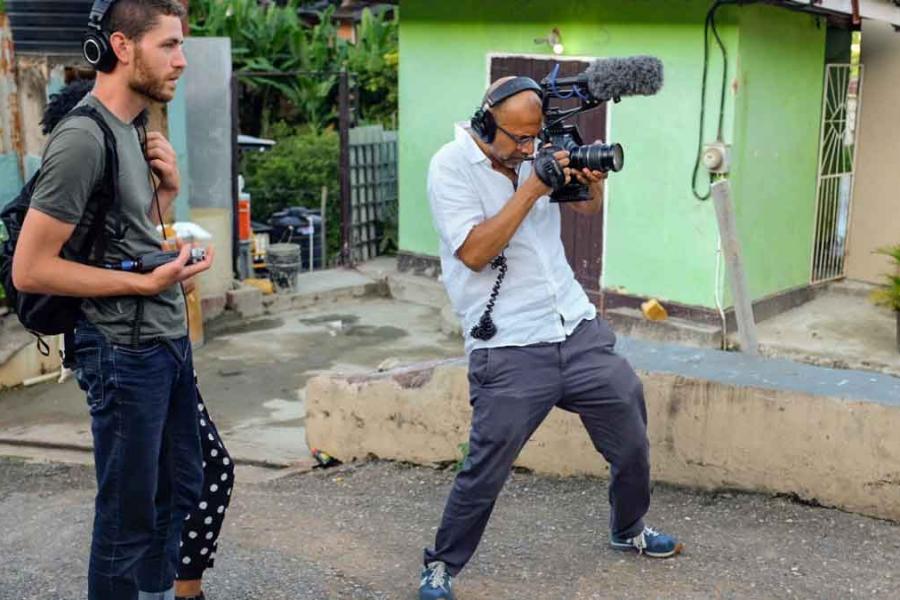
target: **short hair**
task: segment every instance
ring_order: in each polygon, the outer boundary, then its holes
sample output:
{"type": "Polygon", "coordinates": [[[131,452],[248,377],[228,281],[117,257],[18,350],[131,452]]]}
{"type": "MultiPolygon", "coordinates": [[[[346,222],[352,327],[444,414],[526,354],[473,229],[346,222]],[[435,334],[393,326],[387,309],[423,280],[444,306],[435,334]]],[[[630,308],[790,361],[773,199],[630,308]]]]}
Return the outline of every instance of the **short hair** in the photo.
{"type": "Polygon", "coordinates": [[[109,33],[120,32],[128,38],[137,41],[157,25],[160,16],[175,16],[182,19],[186,17],[186,11],[183,5],[177,0],[117,0],[112,6],[103,21],[103,29],[109,33]]]}

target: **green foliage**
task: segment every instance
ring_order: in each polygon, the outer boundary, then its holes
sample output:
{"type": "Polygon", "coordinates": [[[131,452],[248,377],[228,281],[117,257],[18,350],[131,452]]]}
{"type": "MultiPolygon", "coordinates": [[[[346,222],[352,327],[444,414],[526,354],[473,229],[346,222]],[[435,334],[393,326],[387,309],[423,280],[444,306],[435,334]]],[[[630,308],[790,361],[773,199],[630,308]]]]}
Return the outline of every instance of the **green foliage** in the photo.
{"type": "Polygon", "coordinates": [[[297,9],[302,3],[295,0],[287,0],[281,5],[270,3],[261,4],[256,0],[193,0],[191,4],[191,32],[198,36],[222,36],[231,38],[234,70],[240,76],[241,92],[240,114],[242,130],[249,134],[269,135],[269,125],[282,120],[295,125],[304,124],[318,130],[335,124],[337,117],[337,72],[348,69],[359,87],[359,117],[365,121],[382,123],[390,127],[395,126],[397,106],[398,23],[373,14],[366,8],[359,27],[357,44],[350,44],[339,38],[332,17],[334,8],[322,12],[318,26],[306,26],[297,15],[297,9]]]}
{"type": "Polygon", "coordinates": [[[191,31],[193,35],[227,37],[231,38],[233,67],[239,78],[241,99],[239,106],[241,128],[245,133],[268,136],[271,123],[283,120],[296,124],[305,123],[319,130],[335,119],[333,92],[337,77],[328,73],[339,60],[340,49],[333,43],[336,33],[330,17],[332,9],[323,14],[320,26],[306,27],[298,17],[296,0],[288,0],[283,7],[273,3],[262,6],[255,0],[195,0],[191,5],[191,31]]]}
{"type": "Polygon", "coordinates": [[[367,8],[363,13],[357,36],[357,44],[348,46],[346,66],[349,71],[355,75],[355,82],[358,87],[360,115],[361,121],[373,124],[380,123],[388,129],[395,129],[398,99],[397,89],[399,56],[398,45],[398,19],[388,20],[374,16],[367,8]]]}
{"type": "Polygon", "coordinates": [[[466,461],[468,457],[469,451],[469,442],[464,442],[459,444],[458,445],[458,449],[461,455],[461,456],[454,465],[454,472],[458,472],[462,470],[466,461]]]}
{"type": "Polygon", "coordinates": [[[379,213],[378,233],[381,239],[379,246],[379,254],[386,255],[395,255],[399,249],[399,226],[398,203],[389,203],[379,213]]]}
{"type": "Polygon", "coordinates": [[[875,252],[890,257],[895,268],[894,274],[885,274],[886,283],[883,287],[877,290],[872,294],[872,298],[875,303],[895,311],[900,311],[900,274],[900,245],[882,248],[875,252]]]}
{"type": "Polygon", "coordinates": [[[321,208],[321,187],[326,186],[328,190],[326,217],[328,256],[333,257],[340,252],[340,203],[338,167],[339,163],[339,136],[332,130],[318,131],[314,129],[297,130],[282,122],[272,126],[271,132],[277,143],[273,149],[264,153],[248,153],[243,156],[241,171],[245,179],[245,190],[251,194],[251,207],[253,219],[265,223],[273,212],[291,206],[304,206],[310,208],[321,208]]]}

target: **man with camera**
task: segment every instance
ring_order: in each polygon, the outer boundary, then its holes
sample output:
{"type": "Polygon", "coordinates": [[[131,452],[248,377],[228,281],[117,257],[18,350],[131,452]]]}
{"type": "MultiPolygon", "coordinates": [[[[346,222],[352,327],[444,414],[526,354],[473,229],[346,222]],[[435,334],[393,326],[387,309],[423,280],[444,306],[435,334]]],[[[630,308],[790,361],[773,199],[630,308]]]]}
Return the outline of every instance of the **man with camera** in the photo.
{"type": "Polygon", "coordinates": [[[428,194],[435,226],[439,234],[443,280],[455,311],[462,322],[469,361],[470,400],[473,410],[468,455],[454,482],[433,547],[425,552],[419,591],[421,600],[453,599],[451,579],[463,569],[475,551],[503,485],[519,452],[554,406],[579,414],[595,447],[610,464],[610,543],[613,548],[661,558],[676,555],[682,547],[675,539],[643,525],[650,501],[649,454],[642,383],[625,359],[614,353],[615,337],[580,287],[567,261],[561,239],[560,209],[547,195],[568,185],[573,178],[589,190],[589,200],[566,203],[567,208],[591,215],[602,210],[604,171],[570,168],[569,152],[551,146],[537,147],[544,120],[541,86],[527,77],[508,77],[493,83],[469,126],[457,125],[454,139],[433,156],[428,173],[428,194]]]}
{"type": "Polygon", "coordinates": [[[179,191],[180,181],[175,151],[160,133],[149,133],[141,123],[152,102],[170,102],[186,63],[182,50],[184,9],[178,0],[97,0],[93,5],[85,41],[85,59],[98,70],[94,90],[51,132],[14,254],[13,283],[21,293],[83,298],[73,343],[76,377],[86,394],[91,415],[98,488],[88,578],[89,600],[171,600],[179,550],[178,545],[184,520],[198,500],[203,479],[197,398],[183,292],[179,285],[212,266],[212,252],[192,264],[192,249],[185,244],[174,259],[145,274],[123,268],[159,255],[162,242],[157,226],[179,191]],[[103,240],[102,250],[94,252],[94,260],[85,262],[75,249],[94,244],[93,235],[103,240]]]}

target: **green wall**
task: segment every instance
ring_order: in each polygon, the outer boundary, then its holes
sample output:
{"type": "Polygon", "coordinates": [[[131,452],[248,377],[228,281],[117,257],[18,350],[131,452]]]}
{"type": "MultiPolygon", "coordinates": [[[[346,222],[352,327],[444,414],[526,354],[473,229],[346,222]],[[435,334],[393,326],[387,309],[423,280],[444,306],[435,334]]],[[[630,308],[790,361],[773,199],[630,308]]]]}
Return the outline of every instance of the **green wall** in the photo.
{"type": "MultiPolygon", "coordinates": [[[[487,85],[488,53],[553,56],[547,47],[535,45],[534,38],[545,36],[554,26],[560,28],[568,57],[599,57],[653,54],[664,62],[666,81],[662,92],[651,98],[627,98],[610,110],[611,140],[625,145],[626,168],[608,179],[607,235],[604,259],[604,287],[710,308],[715,305],[717,231],[712,204],[696,201],[691,192],[690,181],[698,135],[703,22],[708,1],[683,0],[678,2],[598,0],[587,5],[551,5],[539,1],[499,2],[405,0],[400,32],[400,246],[403,251],[436,256],[439,242],[432,226],[425,188],[428,161],[436,150],[452,138],[452,123],[469,118],[487,85]]],[[[755,9],[752,17],[742,15],[747,9],[728,8],[720,11],[720,27],[730,58],[730,72],[738,68],[738,49],[746,42],[754,72],[784,50],[763,52],[759,45],[744,41],[743,27],[763,29],[772,21],[786,20],[780,27],[792,34],[799,22],[807,30],[812,18],[776,9],[755,9]]],[[[731,143],[736,110],[753,109],[753,119],[767,117],[761,111],[770,93],[781,102],[782,94],[768,85],[746,101],[729,90],[726,99],[725,138],[731,143]]],[[[710,66],[711,83],[707,101],[707,138],[714,136],[721,62],[718,52],[712,52],[710,66]]],[[[804,117],[792,110],[790,116],[776,117],[761,129],[780,128],[782,135],[793,130],[792,120],[804,117]]],[[[755,156],[765,140],[742,124],[740,132],[755,156]]],[[[818,44],[820,59],[813,76],[821,79],[821,46],[811,34],[794,41],[778,40],[791,45],[818,44]]],[[[740,184],[771,168],[771,161],[759,159],[755,170],[744,170],[740,184]]],[[[768,289],[769,282],[780,279],[766,274],[761,280],[751,273],[753,289],[768,289]]],[[[798,94],[814,104],[820,101],[820,89],[798,90],[798,94]]],[[[790,56],[789,61],[807,70],[807,63],[790,56]]],[[[814,173],[809,175],[813,188],[808,201],[814,201],[814,173]]],[[[774,188],[786,183],[781,177],[771,183],[774,188]]],[[[800,194],[799,185],[789,186],[792,194],[800,194]]],[[[738,216],[753,218],[750,211],[741,211],[738,216]]],[[[812,133],[812,146],[815,153],[817,132],[812,133]]],[[[806,102],[794,100],[797,110],[806,102]]],[[[804,58],[816,52],[804,49],[804,58]]]]}
{"type": "Polygon", "coordinates": [[[825,55],[826,28],[809,15],[766,7],[745,7],[740,17],[739,72],[735,128],[735,158],[732,181],[737,221],[751,293],[756,298],[809,283],[816,194],[816,181],[825,55]]]}

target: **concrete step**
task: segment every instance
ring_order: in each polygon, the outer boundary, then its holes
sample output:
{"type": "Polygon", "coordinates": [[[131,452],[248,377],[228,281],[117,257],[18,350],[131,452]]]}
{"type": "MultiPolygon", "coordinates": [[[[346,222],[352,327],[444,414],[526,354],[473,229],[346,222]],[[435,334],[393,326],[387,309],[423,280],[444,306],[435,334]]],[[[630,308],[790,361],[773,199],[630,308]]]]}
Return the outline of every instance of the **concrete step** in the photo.
{"type": "Polygon", "coordinates": [[[374,280],[382,280],[387,282],[391,297],[399,301],[428,306],[441,310],[450,304],[443,283],[438,279],[399,271],[396,259],[381,257],[356,266],[356,270],[362,274],[374,280]]]}
{"type": "Polygon", "coordinates": [[[606,317],[616,334],[635,338],[679,344],[694,347],[720,349],[722,345],[722,330],[717,326],[698,323],[682,319],[672,318],[662,321],[653,321],[646,319],[640,310],[622,307],[606,310],[606,317]]]}
{"type": "Polygon", "coordinates": [[[760,354],[765,357],[787,359],[802,363],[835,369],[870,371],[900,377],[900,365],[897,361],[891,362],[850,352],[840,352],[832,348],[818,352],[807,348],[802,348],[777,342],[761,342],[759,346],[760,354]]]}
{"type": "Polygon", "coordinates": [[[828,284],[823,293],[834,293],[852,296],[867,299],[879,286],[866,282],[845,279],[828,284]]]}

